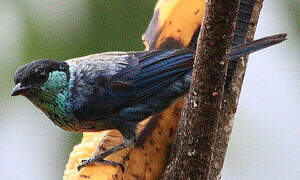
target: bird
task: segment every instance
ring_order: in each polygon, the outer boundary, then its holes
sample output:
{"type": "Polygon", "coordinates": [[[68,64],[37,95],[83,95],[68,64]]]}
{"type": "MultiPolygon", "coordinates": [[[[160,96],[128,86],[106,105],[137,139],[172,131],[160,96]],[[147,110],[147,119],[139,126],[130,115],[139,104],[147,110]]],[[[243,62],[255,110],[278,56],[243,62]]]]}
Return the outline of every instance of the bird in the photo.
{"type": "MultiPolygon", "coordinates": [[[[16,96],[21,95],[25,97],[44,113],[54,124],[67,131],[80,132],[93,132],[110,129],[118,129],[123,136],[123,143],[91,158],[83,161],[81,165],[78,166],[78,170],[87,165],[97,162],[106,162],[103,158],[115,152],[128,147],[133,147],[136,143],[136,130],[138,123],[151,116],[161,112],[168,108],[174,101],[188,92],[191,84],[193,66],[195,51],[188,49],[175,49],[166,51],[154,50],[148,51],[110,52],[95,54],[63,61],[44,59],[33,61],[18,68],[15,74],[14,79],[15,87],[12,92],[11,96],[16,96]]],[[[278,34],[240,45],[234,46],[230,49],[228,56],[230,61],[286,40],[287,34],[278,34]]]]}

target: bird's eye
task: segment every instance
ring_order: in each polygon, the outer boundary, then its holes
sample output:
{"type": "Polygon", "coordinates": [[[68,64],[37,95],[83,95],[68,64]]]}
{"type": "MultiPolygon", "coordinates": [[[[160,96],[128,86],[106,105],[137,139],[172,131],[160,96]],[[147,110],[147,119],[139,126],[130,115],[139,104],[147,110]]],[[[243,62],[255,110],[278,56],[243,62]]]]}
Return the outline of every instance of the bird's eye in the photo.
{"type": "Polygon", "coordinates": [[[36,70],[36,74],[39,82],[45,82],[48,78],[48,74],[46,70],[42,68],[40,68],[36,70]]]}

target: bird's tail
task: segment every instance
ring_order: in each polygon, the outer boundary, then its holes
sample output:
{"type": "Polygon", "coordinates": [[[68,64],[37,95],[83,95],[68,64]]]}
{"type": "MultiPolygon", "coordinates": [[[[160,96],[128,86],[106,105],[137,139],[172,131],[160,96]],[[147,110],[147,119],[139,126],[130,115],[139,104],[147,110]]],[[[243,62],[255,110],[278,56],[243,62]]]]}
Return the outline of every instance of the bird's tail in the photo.
{"type": "Polygon", "coordinates": [[[247,43],[231,47],[230,53],[229,56],[230,60],[232,60],[249,54],[265,48],[279,43],[287,39],[287,34],[285,33],[281,33],[283,34],[278,34],[270,36],[263,38],[247,43]]]}

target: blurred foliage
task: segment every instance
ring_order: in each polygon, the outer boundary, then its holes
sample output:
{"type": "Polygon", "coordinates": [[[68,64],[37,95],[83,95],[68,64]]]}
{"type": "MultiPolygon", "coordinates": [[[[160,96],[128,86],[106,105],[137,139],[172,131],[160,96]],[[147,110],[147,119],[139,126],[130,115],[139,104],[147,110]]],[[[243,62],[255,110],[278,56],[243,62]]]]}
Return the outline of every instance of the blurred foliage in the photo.
{"type": "MultiPolygon", "coordinates": [[[[87,12],[78,14],[67,7],[64,7],[68,10],[65,15],[71,17],[69,18],[60,17],[72,22],[60,22],[56,25],[46,25],[49,23],[56,23],[55,20],[48,19],[47,21],[40,20],[36,14],[30,12],[29,4],[25,5],[22,9],[25,20],[25,42],[24,51],[26,52],[24,58],[26,62],[36,59],[47,57],[57,59],[67,59],[80,56],[107,51],[115,51],[120,50],[124,51],[133,50],[139,50],[143,49],[143,45],[141,42],[141,36],[147,27],[148,22],[151,18],[155,1],[143,0],[138,1],[130,0],[125,1],[121,0],[103,1],[93,1],[91,0],[86,2],[87,4],[87,12]],[[59,27],[60,24],[69,24],[70,28],[59,27]]],[[[47,16],[47,12],[41,15],[47,16]]]]}

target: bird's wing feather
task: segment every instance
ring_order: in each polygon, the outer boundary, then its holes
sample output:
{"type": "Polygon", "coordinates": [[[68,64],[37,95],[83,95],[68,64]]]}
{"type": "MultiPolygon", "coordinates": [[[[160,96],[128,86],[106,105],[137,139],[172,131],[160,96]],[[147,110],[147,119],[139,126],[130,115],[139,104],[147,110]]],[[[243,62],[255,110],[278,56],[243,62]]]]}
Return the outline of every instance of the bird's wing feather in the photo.
{"type": "Polygon", "coordinates": [[[194,53],[189,50],[174,50],[170,51],[153,51],[135,52],[134,56],[139,61],[134,68],[130,69],[126,69],[122,72],[116,74],[111,80],[112,82],[117,80],[118,81],[128,82],[134,86],[135,90],[133,97],[130,98],[131,103],[136,103],[142,100],[149,98],[157,93],[163,88],[169,85],[178,79],[184,74],[188,71],[192,69],[194,53]],[[126,73],[137,70],[134,74],[127,75],[126,73]]]}
{"type": "Polygon", "coordinates": [[[117,111],[118,109],[138,103],[158,94],[161,89],[168,86],[173,82],[180,78],[184,74],[192,69],[193,63],[194,52],[190,50],[173,50],[171,51],[149,51],[131,52],[120,54],[110,53],[100,54],[99,58],[103,60],[104,55],[110,58],[105,61],[92,62],[91,67],[90,67],[85,64],[85,76],[94,76],[100,72],[100,77],[106,79],[101,83],[97,84],[96,77],[91,82],[94,87],[94,91],[89,97],[87,101],[77,114],[80,114],[80,117],[86,119],[95,120],[101,118],[117,111]],[[106,72],[107,69],[113,69],[114,73],[106,72]],[[99,66],[100,70],[96,70],[95,66],[99,66]]]}

